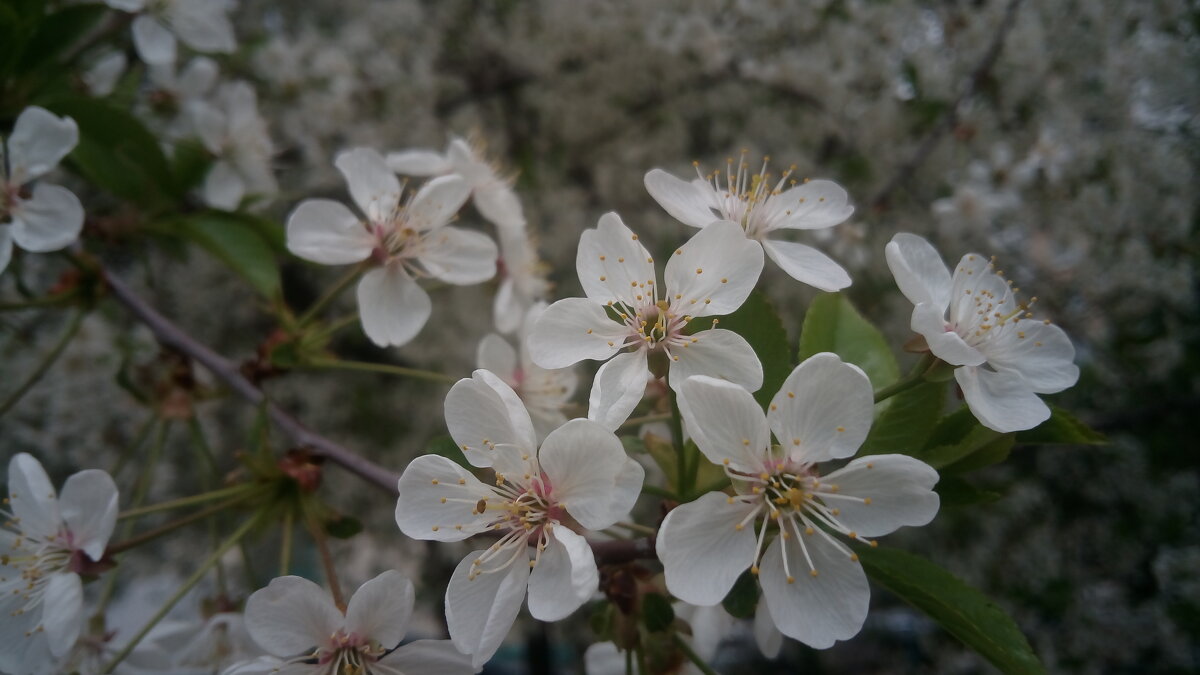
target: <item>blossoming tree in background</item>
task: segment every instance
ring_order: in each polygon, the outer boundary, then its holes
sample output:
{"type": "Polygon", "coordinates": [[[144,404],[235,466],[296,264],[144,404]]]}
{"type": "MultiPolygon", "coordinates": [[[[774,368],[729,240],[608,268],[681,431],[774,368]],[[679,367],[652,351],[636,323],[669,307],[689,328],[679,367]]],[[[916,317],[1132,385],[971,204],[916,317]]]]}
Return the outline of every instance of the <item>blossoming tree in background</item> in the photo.
{"type": "MultiPolygon", "coordinates": [[[[129,441],[115,462],[94,461],[54,444],[11,456],[0,540],[0,672],[471,673],[501,658],[528,614],[542,623],[590,616],[591,639],[568,641],[589,672],[714,672],[723,638],[745,623],[764,657],[782,659],[856,638],[869,616],[872,583],[909,603],[986,660],[1006,672],[1040,672],[1043,665],[1015,621],[937,562],[878,541],[896,530],[930,525],[946,507],[977,508],[988,498],[971,473],[1005,461],[1016,444],[1097,443],[1103,438],[1043,398],[1074,386],[1080,375],[1068,334],[1034,312],[987,254],[936,248],[922,237],[893,228],[887,247],[834,247],[839,260],[875,260],[869,278],[913,302],[909,336],[890,341],[848,298],[861,265],[839,262],[804,241],[825,242],[866,203],[832,180],[753,168],[746,152],[689,182],[651,164],[641,167],[646,200],[688,227],[652,218],[632,229],[603,203],[587,222],[536,222],[547,211],[502,168],[522,161],[451,136],[445,153],[373,143],[349,128],[315,173],[335,166],[344,182],[317,189],[277,168],[314,148],[273,142],[277,127],[324,122],[273,119],[258,108],[282,80],[258,84],[243,58],[287,60],[269,44],[236,45],[229,4],[219,0],[108,3],[19,2],[0,5],[0,132],[5,148],[0,197],[0,310],[68,317],[58,339],[28,347],[46,356],[33,364],[2,364],[0,425],[79,334],[86,316],[119,316],[144,325],[162,352],[146,369],[121,366],[118,381],[150,415],[109,431],[129,441]],[[434,405],[436,430],[399,451],[341,443],[289,394],[289,386],[331,391],[336,402],[356,372],[384,375],[372,397],[406,378],[424,387],[400,408],[355,421],[384,439],[434,405]],[[134,261],[175,259],[202,250],[254,300],[222,307],[186,328],[180,317],[191,296],[160,304],[145,299],[154,283],[134,261]],[[170,592],[132,621],[115,609],[171,545],[188,549],[170,592]],[[461,342],[476,370],[427,355],[461,342]],[[206,344],[229,332],[241,338],[236,355],[224,356],[206,344]],[[59,469],[81,463],[57,494],[42,464],[59,469]],[[560,251],[538,243],[551,228],[571,234],[560,251]],[[209,54],[188,68],[174,73],[187,50],[209,54]],[[216,433],[201,410],[226,410],[216,433]],[[333,280],[310,264],[348,266],[333,280]],[[425,357],[394,357],[398,349],[430,349],[425,357]],[[347,599],[341,580],[367,580],[347,599]],[[172,452],[181,429],[191,452],[172,452]],[[802,320],[798,341],[784,328],[802,320]]],[[[1057,153],[1043,152],[1037,169],[1051,175],[1057,153]]]]}

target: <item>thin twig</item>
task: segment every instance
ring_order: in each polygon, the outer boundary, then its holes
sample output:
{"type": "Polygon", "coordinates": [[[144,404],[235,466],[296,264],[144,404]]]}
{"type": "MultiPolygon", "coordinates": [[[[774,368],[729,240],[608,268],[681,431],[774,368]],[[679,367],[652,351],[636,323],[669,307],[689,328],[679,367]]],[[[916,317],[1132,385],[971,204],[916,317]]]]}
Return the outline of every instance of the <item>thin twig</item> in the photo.
{"type": "Polygon", "coordinates": [[[905,181],[910,178],[918,166],[922,164],[936,147],[945,134],[952,130],[957,123],[960,110],[963,104],[974,96],[980,85],[987,77],[998,59],[1008,34],[1014,25],[1017,11],[1023,0],[1010,0],[1003,17],[991,42],[972,71],[963,89],[944,113],[934,128],[930,131],[909,160],[900,165],[891,177],[869,202],[877,209],[884,207],[891,194],[905,181]]]}

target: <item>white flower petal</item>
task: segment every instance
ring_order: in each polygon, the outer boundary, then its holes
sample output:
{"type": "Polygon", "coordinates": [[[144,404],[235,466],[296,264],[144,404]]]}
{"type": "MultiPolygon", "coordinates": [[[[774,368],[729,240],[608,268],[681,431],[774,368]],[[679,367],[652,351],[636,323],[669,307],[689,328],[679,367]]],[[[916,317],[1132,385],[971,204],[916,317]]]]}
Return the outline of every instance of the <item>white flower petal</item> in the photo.
{"type": "Polygon", "coordinates": [[[766,658],[771,659],[777,658],[782,646],[782,634],[775,625],[766,606],[765,594],[760,597],[756,608],[753,626],[755,641],[760,651],[766,658]]]}
{"type": "Polygon", "coordinates": [[[414,539],[440,541],[460,541],[474,534],[489,530],[496,516],[477,512],[477,503],[482,500],[495,499],[495,492],[454,461],[438,455],[424,455],[411,460],[398,481],[398,494],[395,517],[399,529],[407,536],[414,539]]]}
{"type": "Polygon", "coordinates": [[[425,324],[431,312],[432,303],[427,293],[396,264],[368,271],[359,282],[357,294],[361,322],[365,333],[379,347],[400,346],[412,340],[425,324]]]}
{"type": "Polygon", "coordinates": [[[1017,310],[1015,298],[1007,281],[995,271],[990,260],[978,254],[968,253],[962,257],[953,274],[951,294],[950,321],[960,334],[969,334],[985,323],[995,325],[995,315],[1010,316],[1017,310]]]}
{"type": "Polygon", "coordinates": [[[386,649],[393,648],[399,644],[405,634],[409,618],[412,613],[415,597],[412,582],[397,571],[389,570],[364,583],[351,598],[347,607],[344,624],[346,632],[376,641],[386,649]]]}
{"type": "Polygon", "coordinates": [[[705,661],[710,661],[716,653],[722,641],[734,630],[735,620],[720,604],[706,607],[701,607],[679,602],[675,607],[675,616],[688,622],[691,629],[691,643],[698,656],[705,661]]]}
{"type": "Polygon", "coordinates": [[[389,153],[386,157],[386,163],[391,170],[401,175],[414,176],[434,176],[448,173],[452,170],[449,161],[440,153],[430,150],[409,150],[389,153]]]}
{"type": "Polygon", "coordinates": [[[827,506],[839,508],[838,521],[861,536],[872,537],[884,535],[904,526],[918,526],[928,524],[937,513],[940,501],[933,487],[938,480],[938,473],[927,464],[911,457],[895,454],[866,456],[853,460],[843,468],[822,477],[822,484],[838,486],[838,495],[871,499],[869,504],[847,499],[831,498],[826,500],[827,506]]]}
{"type": "Polygon", "coordinates": [[[872,385],[866,375],[856,366],[844,362],[834,353],[820,353],[809,358],[794,369],[772,401],[767,417],[778,441],[793,459],[813,463],[852,456],[865,439],[872,423],[874,406],[872,385]]]}
{"type": "Polygon", "coordinates": [[[568,422],[548,435],[538,455],[540,465],[548,480],[552,499],[565,509],[585,528],[596,530],[612,525],[613,511],[631,509],[632,502],[622,505],[614,504],[614,488],[626,465],[627,457],[622,444],[612,432],[589,420],[576,419],[568,422]]]}
{"type": "Polygon", "coordinates": [[[450,640],[427,640],[415,641],[404,645],[381,658],[376,664],[390,668],[403,675],[467,675],[477,672],[470,655],[460,653],[450,640]]]}
{"type": "Polygon", "coordinates": [[[667,263],[665,273],[666,290],[673,309],[679,313],[694,316],[724,315],[736,311],[756,285],[764,265],[762,248],[757,242],[747,239],[741,226],[729,221],[717,221],[705,227],[675,252],[667,263]]]}
{"type": "Polygon", "coordinates": [[[36,535],[44,538],[58,534],[62,520],[60,514],[56,492],[40,462],[27,453],[18,453],[11,458],[8,468],[8,486],[9,508],[22,532],[36,535]]]}
{"type": "Polygon", "coordinates": [[[477,348],[476,357],[476,364],[479,369],[491,371],[507,383],[512,381],[518,369],[518,355],[516,349],[503,337],[495,333],[490,333],[481,340],[477,348]]]}
{"type": "Polygon", "coordinates": [[[486,551],[479,550],[468,554],[456,568],[447,586],[445,606],[448,630],[458,650],[473,654],[472,665],[479,668],[492,657],[506,636],[520,610],[529,578],[528,557],[522,556],[506,569],[469,578],[475,560],[486,551]]]}
{"type": "Polygon", "coordinates": [[[474,193],[474,203],[479,212],[489,221],[498,227],[509,228],[523,228],[526,222],[521,204],[514,191],[506,185],[497,184],[487,187],[476,189],[474,193]]]}
{"type": "Polygon", "coordinates": [[[827,228],[842,223],[854,213],[854,207],[848,204],[848,195],[844,188],[832,181],[819,179],[807,181],[772,197],[767,203],[777,217],[770,218],[771,230],[782,229],[794,229],[811,230],[827,228]]]}
{"type": "Polygon", "coordinates": [[[958,333],[948,329],[943,312],[932,304],[922,303],[915,306],[910,321],[910,328],[925,338],[931,352],[940,359],[952,365],[981,365],[987,359],[978,349],[966,343],[958,333]]]}
{"type": "Polygon", "coordinates": [[[135,47],[142,60],[149,65],[159,65],[172,64],[176,61],[177,43],[175,36],[161,23],[149,14],[142,14],[133,19],[132,32],[135,47]]]}
{"type": "Polygon", "coordinates": [[[325,199],[309,199],[299,204],[289,217],[287,224],[287,246],[289,251],[300,258],[328,265],[347,264],[362,261],[371,255],[376,242],[357,216],[341,203],[325,199]]]}
{"type": "Polygon", "coordinates": [[[63,487],[59,503],[61,516],[72,536],[72,546],[83,551],[88,557],[95,561],[100,559],[115,527],[119,508],[117,487],[109,474],[100,470],[91,469],[79,472],[69,477],[63,487]]]}
{"type": "Polygon", "coordinates": [[[460,176],[450,175],[434,178],[421,187],[406,210],[407,225],[418,231],[424,231],[444,226],[459,211],[470,194],[470,187],[460,176]]]}
{"type": "Polygon", "coordinates": [[[326,646],[330,637],[343,626],[343,615],[334,605],[329,595],[312,581],[296,576],[284,576],[273,579],[268,586],[253,593],[246,602],[245,613],[246,629],[257,644],[270,654],[282,657],[298,655],[313,648],[326,646]]]}
{"type": "Polygon", "coordinates": [[[665,580],[669,591],[681,600],[695,605],[708,606],[721,602],[742,572],[753,564],[756,538],[753,521],[738,527],[757,506],[711,491],[692,502],[680,505],[671,511],[660,526],[656,546],[658,556],[664,566],[665,580]]]}
{"type": "Polygon", "coordinates": [[[908,233],[897,233],[885,248],[886,261],[902,293],[915,305],[927,303],[940,310],[943,316],[950,301],[951,279],[950,273],[937,251],[924,238],[908,233]]]}
{"type": "MultiPolygon", "coordinates": [[[[219,156],[224,154],[224,146],[226,142],[229,123],[228,118],[224,111],[205,101],[196,101],[191,104],[188,110],[195,131],[207,149],[212,153],[219,156]]],[[[161,68],[172,70],[174,66],[173,62],[161,68]]]]}
{"type": "Polygon", "coordinates": [[[764,414],[749,392],[737,384],[704,376],[695,376],[683,381],[679,388],[678,405],[688,429],[697,446],[709,461],[720,466],[727,462],[732,468],[750,473],[760,473],[769,459],[770,433],[764,414]]]}
{"type": "Polygon", "coordinates": [[[585,359],[602,360],[610,358],[623,347],[628,328],[610,318],[603,307],[589,300],[581,298],[567,298],[551,304],[536,322],[534,330],[528,338],[528,345],[532,361],[543,368],[554,369],[567,367],[585,359]]]}
{"type": "Polygon", "coordinates": [[[180,40],[197,51],[206,52],[231,53],[237,48],[232,25],[226,14],[227,0],[179,0],[169,5],[165,17],[180,40]]]}
{"type": "Polygon", "coordinates": [[[205,203],[214,208],[232,211],[236,209],[245,195],[246,187],[242,178],[233,165],[225,161],[217,161],[212,167],[206,177],[203,190],[205,203]]]}
{"type": "Polygon", "coordinates": [[[1012,371],[992,371],[982,367],[965,366],[955,369],[954,376],[963,392],[966,402],[972,413],[984,426],[1002,433],[1031,429],[1050,417],[1050,409],[1034,392],[1031,386],[1019,373],[1012,371]]]}
{"type": "Polygon", "coordinates": [[[658,168],[648,171],[644,178],[644,185],[649,193],[670,215],[686,225],[702,229],[714,221],[722,219],[720,215],[712,209],[706,195],[692,183],[686,182],[658,168]]]}
{"type": "Polygon", "coordinates": [[[590,645],[586,650],[584,656],[585,675],[627,675],[628,672],[625,667],[625,654],[619,651],[615,644],[611,642],[601,642],[590,645]]]}
{"type": "Polygon", "coordinates": [[[618,354],[600,367],[596,374],[589,396],[588,419],[597,422],[606,429],[615,430],[624,423],[643,398],[647,383],[653,378],[648,369],[647,354],[643,348],[634,351],[618,354]]]}
{"type": "Polygon", "coordinates": [[[78,143],[79,135],[76,123],[69,117],[59,117],[41,107],[31,106],[24,109],[16,120],[13,130],[6,143],[8,164],[11,178],[19,184],[24,184],[53,170],[59,163],[78,143]]]}
{"type": "Polygon", "coordinates": [[[145,0],[104,0],[105,4],[112,8],[127,12],[136,12],[142,10],[145,5],[145,0]]]}
{"type": "Polygon", "coordinates": [[[496,330],[504,334],[512,334],[522,323],[521,317],[524,309],[524,301],[516,286],[516,282],[512,276],[505,276],[500,282],[493,303],[493,319],[496,330]]]}
{"type": "Polygon", "coordinates": [[[768,239],[762,241],[762,245],[768,255],[783,271],[796,280],[828,292],[835,292],[851,285],[851,278],[841,266],[823,253],[812,247],[799,243],[768,239]]]}
{"type": "Polygon", "coordinates": [[[564,619],[585,603],[598,590],[599,576],[594,557],[587,540],[563,526],[551,528],[547,543],[529,577],[528,604],[531,615],[536,619],[549,622],[564,619]]]}
{"type": "Polygon", "coordinates": [[[189,99],[201,97],[213,88],[219,77],[219,68],[215,61],[206,57],[200,56],[192,59],[180,73],[175,85],[177,91],[182,98],[189,99]]]}
{"type": "Polygon", "coordinates": [[[767,607],[775,624],[782,633],[814,648],[824,649],[833,645],[835,641],[848,639],[859,632],[867,615],[869,604],[869,587],[862,566],[819,534],[808,535],[793,529],[790,538],[777,537],[763,555],[759,577],[767,607]],[[785,572],[781,550],[786,547],[788,568],[785,572]],[[801,546],[806,550],[813,563],[810,568],[801,546]],[[790,573],[793,583],[787,581],[790,573]]]}
{"type": "Polygon", "coordinates": [[[738,334],[724,329],[712,329],[697,332],[686,338],[690,341],[683,347],[671,348],[672,359],[669,365],[669,384],[677,391],[680,384],[692,376],[702,375],[730,381],[750,391],[756,391],[762,386],[763,374],[761,363],[748,342],[738,334]]]}
{"type": "Polygon", "coordinates": [[[344,176],[353,200],[370,221],[377,223],[389,223],[396,213],[401,195],[402,188],[396,176],[387,166],[382,156],[371,148],[356,148],[340,153],[335,160],[335,166],[344,176]]]}
{"type": "Polygon", "coordinates": [[[19,201],[12,213],[11,234],[16,244],[27,251],[46,252],[60,250],[78,239],[84,220],[84,211],[79,199],[69,189],[42,182],[33,187],[31,199],[19,201]]]}
{"type": "Polygon", "coordinates": [[[596,229],[586,230],[580,237],[576,261],[579,278],[588,299],[597,303],[620,302],[632,307],[638,305],[637,296],[653,292],[656,275],[650,254],[638,240],[638,236],[629,229],[614,211],[601,216],[596,229]]]}
{"type": "Polygon", "coordinates": [[[532,455],[537,449],[536,436],[529,416],[522,401],[509,386],[493,373],[481,369],[473,372],[472,378],[459,380],[447,394],[444,406],[446,424],[450,434],[472,464],[481,467],[493,467],[501,473],[511,473],[524,470],[524,456],[532,455]]]}
{"type": "Polygon", "coordinates": [[[1080,369],[1073,363],[1075,351],[1068,335],[1058,326],[1031,319],[1021,319],[1014,324],[1005,326],[1003,335],[996,335],[980,348],[985,349],[988,363],[998,370],[1011,370],[1019,372],[1035,393],[1056,393],[1074,385],[1078,379],[1080,369]]]}
{"type": "Polygon", "coordinates": [[[645,478],[645,469],[635,460],[631,458],[626,458],[624,465],[618,474],[611,492],[609,499],[612,510],[609,517],[609,522],[615,522],[619,520],[629,520],[629,516],[641,492],[645,478]]]}
{"type": "Polygon", "coordinates": [[[421,241],[422,247],[418,257],[422,265],[432,276],[448,283],[462,285],[479,283],[490,279],[496,275],[498,252],[495,242],[484,234],[443,225],[426,234],[421,241]]]}
{"type": "Polygon", "coordinates": [[[52,575],[44,590],[41,625],[45,632],[52,657],[59,658],[65,655],[73,648],[82,628],[83,618],[83,597],[81,578],[75,573],[57,573],[52,575]]]}

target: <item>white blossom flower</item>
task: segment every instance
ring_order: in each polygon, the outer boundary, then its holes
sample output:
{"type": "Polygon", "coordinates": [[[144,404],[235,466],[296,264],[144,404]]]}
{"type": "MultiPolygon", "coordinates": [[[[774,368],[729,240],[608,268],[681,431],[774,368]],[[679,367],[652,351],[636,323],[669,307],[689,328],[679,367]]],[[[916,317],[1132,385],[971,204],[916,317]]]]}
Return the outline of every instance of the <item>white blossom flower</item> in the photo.
{"type": "Polygon", "coordinates": [[[501,228],[497,231],[500,255],[498,272],[501,280],[493,302],[493,320],[498,331],[508,335],[520,327],[529,308],[545,300],[551,285],[546,277],[550,267],[539,258],[535,241],[526,228],[501,228]]]}
{"type": "MultiPolygon", "coordinates": [[[[217,158],[206,177],[203,191],[205,202],[212,207],[228,210],[236,209],[245,196],[269,197],[278,189],[270,164],[274,151],[266,123],[258,112],[255,90],[246,81],[223,84],[218,90],[213,103],[199,101],[192,103],[190,112],[196,130],[206,148],[217,158]]],[[[196,73],[196,85],[202,84],[203,75],[196,73]]]]}
{"type": "Polygon", "coordinates": [[[77,239],[82,228],[85,213],[79,199],[67,188],[39,181],[29,191],[28,184],[53,170],[78,143],[78,127],[70,117],[57,117],[43,108],[31,106],[22,111],[4,145],[4,152],[0,159],[0,171],[7,165],[7,173],[0,177],[0,273],[6,268],[11,258],[13,244],[32,252],[48,252],[62,249],[77,239]]]}
{"type": "Polygon", "coordinates": [[[1032,428],[1048,418],[1051,411],[1036,394],[1056,393],[1074,385],[1080,372],[1074,364],[1074,348],[1066,334],[1047,320],[1034,320],[1028,310],[1030,303],[1018,302],[1014,290],[989,259],[975,253],[964,255],[952,276],[935,249],[924,238],[900,232],[886,246],[886,260],[902,293],[914,304],[910,327],[924,337],[933,355],[956,367],[954,374],[972,413],[984,425],[1001,433],[1032,428]]]}
{"type": "Polygon", "coordinates": [[[83,594],[80,573],[94,573],[100,569],[96,564],[102,559],[118,514],[118,491],[109,474],[99,470],[85,470],[67,478],[60,500],[41,464],[26,452],[14,455],[8,465],[7,513],[0,512],[6,520],[0,539],[0,670],[16,675],[56,672],[56,661],[69,654],[80,634],[83,622],[83,594]]]}
{"type": "Polygon", "coordinates": [[[430,150],[411,150],[389,153],[386,158],[388,166],[398,174],[412,176],[438,176],[454,174],[463,178],[471,188],[471,194],[476,207],[485,218],[500,228],[523,229],[526,223],[521,205],[512,189],[511,180],[502,178],[496,169],[483,158],[482,148],[473,148],[471,144],[460,138],[452,138],[445,154],[430,150]]]}
{"type": "Polygon", "coordinates": [[[649,376],[648,359],[651,353],[664,353],[669,361],[669,385],[676,390],[689,375],[702,374],[726,379],[754,392],[762,385],[762,366],[749,344],[735,332],[714,328],[689,334],[685,331],[693,318],[732,313],[742,304],[757,282],[764,262],[761,247],[746,239],[737,224],[721,220],[703,229],[672,254],[665,271],[665,285],[658,285],[652,257],[615,212],[602,215],[597,229],[583,232],[577,252],[577,271],[587,297],[562,299],[547,307],[528,339],[533,361],[544,368],[563,368],[584,359],[609,360],[597,372],[591,392],[589,417],[612,429],[624,422],[641,399],[649,376]],[[618,354],[629,346],[633,350],[618,354]]]}
{"type": "Polygon", "coordinates": [[[397,346],[409,342],[423,326],[431,313],[431,300],[414,278],[431,277],[453,284],[473,284],[488,280],[495,274],[497,250],[493,241],[485,235],[447,225],[468,198],[470,187],[458,176],[442,176],[426,183],[407,204],[402,204],[402,186],[377,151],[361,148],[341,153],[334,162],[347,181],[351,195],[366,218],[362,220],[341,203],[325,199],[304,200],[291,214],[287,226],[287,244],[290,251],[301,258],[328,265],[349,264],[373,258],[382,264],[366,273],[358,284],[357,294],[362,324],[367,336],[378,346],[397,346]]]}
{"type": "Polygon", "coordinates": [[[232,25],[227,15],[231,7],[231,0],[104,0],[109,7],[128,12],[142,12],[133,22],[132,30],[135,47],[139,55],[147,64],[155,65],[175,62],[177,55],[177,39],[198,51],[208,53],[231,53],[237,48],[232,25]]]}
{"type": "Polygon", "coordinates": [[[344,612],[335,605],[329,595],[313,582],[297,576],[286,576],[273,579],[268,586],[253,593],[246,602],[245,627],[258,645],[278,659],[262,658],[237,664],[226,672],[279,672],[291,675],[340,675],[344,673],[367,675],[401,675],[408,673],[451,675],[475,672],[468,659],[447,640],[421,640],[400,646],[414,605],[413,584],[399,572],[387,571],[366,582],[355,592],[344,612]]]}
{"type": "Polygon", "coordinates": [[[860,540],[886,534],[902,526],[927,524],[935,515],[940,501],[932,488],[938,477],[931,467],[911,457],[894,454],[861,457],[824,476],[817,469],[819,463],[853,455],[867,435],[873,416],[873,391],[866,374],[831,353],[816,354],[794,369],[772,401],[766,416],[745,389],[710,377],[689,377],[678,396],[681,413],[700,451],[712,462],[722,465],[734,484],[735,494],[712,492],[670,511],[660,528],[656,544],[669,592],[686,602],[703,606],[719,604],[747,566],[760,579],[766,611],[779,631],[817,649],[854,636],[861,628],[870,601],[867,580],[856,555],[833,534],[860,540]],[[772,431],[779,444],[771,444],[772,431]]]}
{"type": "Polygon", "coordinates": [[[625,454],[621,442],[610,432],[589,420],[573,419],[549,434],[538,450],[532,423],[516,393],[491,373],[477,369],[471,378],[458,381],[446,397],[446,422],[452,436],[472,465],[494,469],[495,484],[483,483],[462,466],[442,456],[428,455],[413,459],[399,480],[396,522],[404,534],[422,540],[459,541],[480,533],[497,533],[501,538],[485,549],[473,551],[456,567],[446,591],[446,614],[450,636],[460,649],[474,655],[473,664],[480,667],[495,653],[512,624],[527,593],[530,613],[541,621],[557,621],[572,613],[598,590],[598,570],[587,540],[575,531],[607,528],[630,510],[640,491],[645,471],[625,454]]]}
{"type": "Polygon", "coordinates": [[[476,364],[478,368],[489,371],[498,376],[518,394],[528,411],[534,426],[539,441],[568,420],[562,410],[576,391],[578,377],[572,368],[550,370],[542,368],[532,361],[527,344],[527,336],[532,333],[535,322],[545,309],[545,303],[539,303],[526,312],[522,330],[518,337],[519,350],[513,347],[507,339],[496,333],[487,334],[478,345],[476,364]]]}
{"type": "Polygon", "coordinates": [[[98,57],[80,76],[88,91],[93,97],[105,97],[112,93],[127,67],[127,59],[124,53],[120,51],[109,51],[98,57]]]}
{"type": "Polygon", "coordinates": [[[823,253],[807,245],[773,238],[781,230],[818,230],[834,226],[847,220],[854,211],[843,188],[829,180],[807,180],[799,184],[791,178],[794,167],[785,170],[776,182],[768,171],[766,158],[759,174],[750,174],[743,154],[735,173],[731,158],[723,175],[719,169],[704,177],[697,164],[698,177],[689,183],[657,168],[645,174],[644,182],[649,194],[671,215],[690,227],[705,228],[717,220],[733,221],[742,227],[747,238],[760,244],[768,256],[791,277],[825,291],[836,291],[851,285],[851,280],[843,268],[823,253]]]}

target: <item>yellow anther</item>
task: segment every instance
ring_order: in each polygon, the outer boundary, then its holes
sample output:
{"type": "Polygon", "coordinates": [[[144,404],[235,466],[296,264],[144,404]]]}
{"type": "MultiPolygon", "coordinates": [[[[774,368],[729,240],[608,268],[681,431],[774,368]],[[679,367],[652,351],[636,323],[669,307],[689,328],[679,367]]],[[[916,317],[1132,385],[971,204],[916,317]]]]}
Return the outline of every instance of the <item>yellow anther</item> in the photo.
{"type": "Polygon", "coordinates": [[[625,257],[619,257],[618,260],[619,263],[623,263],[625,259],[623,258],[625,257]]]}
{"type": "Polygon", "coordinates": [[[816,569],[812,569],[811,571],[810,569],[810,576],[815,577],[819,576],[818,575],[818,571],[816,569]]]}
{"type": "Polygon", "coordinates": [[[795,396],[794,392],[788,391],[787,394],[788,398],[795,398],[795,396]]]}
{"type": "Polygon", "coordinates": [[[871,505],[872,503],[872,499],[868,497],[864,498],[864,504],[867,505],[871,505]]]}
{"type": "Polygon", "coordinates": [[[873,463],[867,463],[866,467],[869,469],[873,469],[874,466],[873,463]]]}
{"type": "Polygon", "coordinates": [[[860,559],[859,558],[856,553],[851,553],[850,557],[851,561],[856,562],[860,559]]]}
{"type": "Polygon", "coordinates": [[[816,533],[813,527],[809,526],[805,528],[805,534],[810,536],[816,533]]]}
{"type": "Polygon", "coordinates": [[[794,584],[796,579],[792,576],[788,576],[787,579],[787,583],[790,584],[794,584]]]}
{"type": "Polygon", "coordinates": [[[757,565],[753,565],[750,569],[751,574],[755,576],[759,575],[759,568],[757,565]]]}
{"type": "Polygon", "coordinates": [[[436,485],[440,484],[439,483],[439,480],[435,478],[431,480],[431,484],[436,485]]]}
{"type": "Polygon", "coordinates": [[[606,256],[604,255],[599,255],[599,259],[600,261],[604,261],[606,260],[606,256]]]}
{"type": "Polygon", "coordinates": [[[440,503],[444,504],[445,503],[447,502],[447,498],[443,497],[441,498],[440,499],[440,503]]]}
{"type": "Polygon", "coordinates": [[[701,274],[703,273],[703,269],[701,268],[697,268],[696,270],[696,274],[701,274]]]}
{"type": "Polygon", "coordinates": [[[440,530],[439,526],[435,525],[431,528],[433,532],[436,532],[440,530]]]}
{"type": "Polygon", "coordinates": [[[850,531],[847,535],[849,538],[853,539],[857,539],[858,534],[854,531],[850,531]]]}

